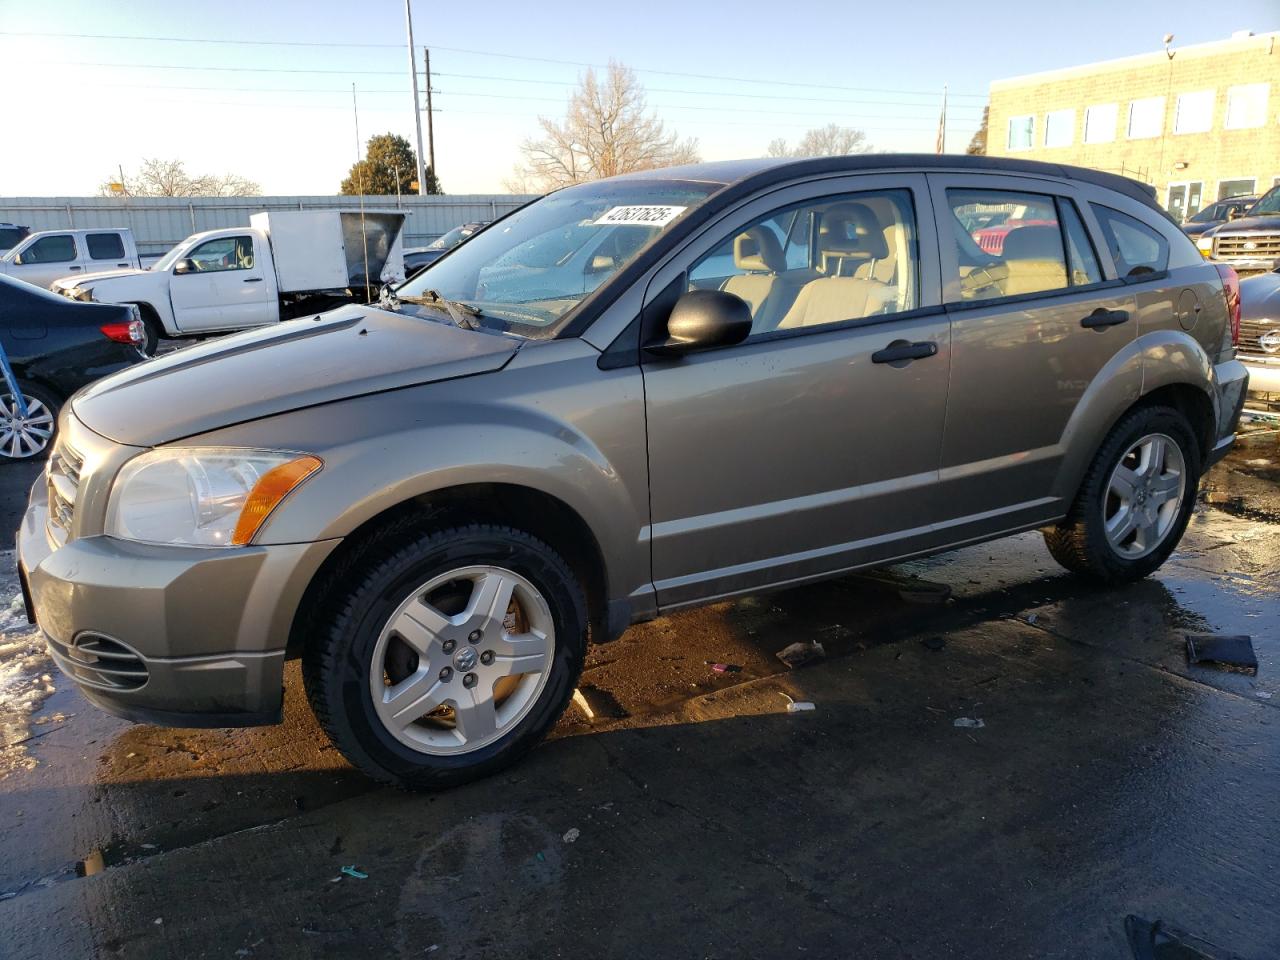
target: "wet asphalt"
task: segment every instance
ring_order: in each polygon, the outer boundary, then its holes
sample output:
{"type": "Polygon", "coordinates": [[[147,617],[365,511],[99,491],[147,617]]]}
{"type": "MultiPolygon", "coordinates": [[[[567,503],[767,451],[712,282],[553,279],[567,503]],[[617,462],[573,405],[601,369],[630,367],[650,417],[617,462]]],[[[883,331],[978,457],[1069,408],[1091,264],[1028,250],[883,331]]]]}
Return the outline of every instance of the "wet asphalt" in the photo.
{"type": "MultiPolygon", "coordinates": [[[[572,707],[549,742],[509,773],[434,797],[373,787],[345,764],[313,723],[291,664],[283,725],[252,730],[192,731],[129,725],[89,707],[49,663],[30,662],[31,684],[49,693],[30,724],[0,724],[14,740],[0,745],[0,958],[545,957],[1131,958],[1125,918],[1160,924],[1185,945],[1178,957],[1280,958],[1280,422],[1256,428],[1209,478],[1181,549],[1153,578],[1118,590],[1087,586],[1060,571],[1034,533],[905,565],[663,617],[591,652],[581,686],[595,719],[572,707]],[[1186,634],[1250,635],[1260,665],[1256,676],[1187,663],[1186,634]],[[791,671],[774,656],[791,642],[821,641],[826,658],[791,671]],[[814,703],[813,711],[787,713],[789,699],[814,703]]],[[[0,466],[0,521],[13,529],[36,466],[0,466]]]]}

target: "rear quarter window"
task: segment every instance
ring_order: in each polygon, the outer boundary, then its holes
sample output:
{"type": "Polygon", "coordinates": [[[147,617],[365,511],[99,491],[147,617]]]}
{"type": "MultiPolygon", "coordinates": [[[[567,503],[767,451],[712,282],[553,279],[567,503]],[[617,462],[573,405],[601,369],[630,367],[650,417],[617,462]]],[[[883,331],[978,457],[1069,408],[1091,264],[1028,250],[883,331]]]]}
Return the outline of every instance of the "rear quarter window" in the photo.
{"type": "Polygon", "coordinates": [[[1168,239],[1157,229],[1129,215],[1094,203],[1093,207],[1120,278],[1130,280],[1137,280],[1166,271],[1169,267],[1170,252],[1168,239]]]}

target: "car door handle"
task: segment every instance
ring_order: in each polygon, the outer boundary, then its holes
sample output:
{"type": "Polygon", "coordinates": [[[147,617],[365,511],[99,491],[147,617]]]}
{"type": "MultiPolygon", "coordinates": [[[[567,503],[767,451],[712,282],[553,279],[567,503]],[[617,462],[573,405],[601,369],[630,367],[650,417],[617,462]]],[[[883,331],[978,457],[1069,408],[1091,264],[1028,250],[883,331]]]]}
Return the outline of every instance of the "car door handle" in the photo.
{"type": "Polygon", "coordinates": [[[262,282],[263,278],[259,277],[254,278],[246,278],[243,282],[247,283],[251,283],[262,282]]]}
{"type": "Polygon", "coordinates": [[[78,272],[82,270],[82,267],[78,266],[72,266],[69,268],[71,272],[78,272]]]}
{"type": "Polygon", "coordinates": [[[1081,319],[1081,326],[1087,328],[1103,328],[1120,324],[1129,321],[1129,312],[1125,310],[1110,310],[1100,307],[1087,316],[1081,319]]]}
{"type": "Polygon", "coordinates": [[[931,357],[937,354],[938,348],[936,342],[910,342],[903,340],[893,342],[884,348],[872,354],[872,362],[878,364],[890,363],[904,365],[914,360],[931,357]]]}
{"type": "Polygon", "coordinates": [[[117,266],[119,268],[126,268],[130,267],[130,263],[118,263],[117,266]]]}

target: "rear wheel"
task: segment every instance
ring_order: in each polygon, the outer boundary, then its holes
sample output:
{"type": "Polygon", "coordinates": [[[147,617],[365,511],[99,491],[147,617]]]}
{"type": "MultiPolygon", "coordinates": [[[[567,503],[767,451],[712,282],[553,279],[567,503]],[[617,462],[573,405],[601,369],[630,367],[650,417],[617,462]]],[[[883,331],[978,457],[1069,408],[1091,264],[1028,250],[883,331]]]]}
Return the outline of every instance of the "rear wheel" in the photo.
{"type": "Polygon", "coordinates": [[[50,392],[36,385],[19,382],[19,388],[25,401],[26,411],[22,412],[15,398],[7,386],[0,387],[0,435],[0,458],[10,461],[29,460],[46,455],[52,444],[60,402],[50,392]]]}
{"type": "Polygon", "coordinates": [[[328,735],[349,760],[372,778],[410,788],[440,788],[487,775],[517,760],[548,732],[568,703],[580,672],[586,645],[586,612],[582,591],[566,564],[551,548],[527,534],[510,528],[479,525],[443,530],[413,539],[391,532],[364,545],[334,584],[333,598],[303,656],[304,679],[311,704],[328,735]]]}
{"type": "Polygon", "coordinates": [[[1199,447],[1186,416],[1171,407],[1147,407],[1131,412],[1115,426],[1096,455],[1070,513],[1060,525],[1043,530],[1046,543],[1053,557],[1069,570],[1106,582],[1127,582],[1144,577],[1159,567],[1178,545],[1193,509],[1201,468],[1199,447]]]}

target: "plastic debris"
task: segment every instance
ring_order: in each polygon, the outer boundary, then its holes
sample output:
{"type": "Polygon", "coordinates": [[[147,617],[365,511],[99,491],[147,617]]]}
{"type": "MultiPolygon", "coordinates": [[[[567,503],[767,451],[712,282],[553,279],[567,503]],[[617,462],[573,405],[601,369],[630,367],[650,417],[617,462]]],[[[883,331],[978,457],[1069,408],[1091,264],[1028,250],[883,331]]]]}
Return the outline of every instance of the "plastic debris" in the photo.
{"type": "Polygon", "coordinates": [[[595,719],[595,714],[593,710],[581,690],[575,688],[572,699],[574,704],[580,709],[588,720],[595,719]]]}
{"type": "Polygon", "coordinates": [[[348,866],[343,866],[340,871],[342,875],[356,879],[368,879],[369,874],[361,871],[353,865],[348,866]]]}
{"type": "Polygon", "coordinates": [[[570,829],[562,837],[564,843],[574,843],[580,836],[580,829],[575,827],[570,829]]]}
{"type": "Polygon", "coordinates": [[[789,694],[780,691],[780,695],[788,701],[787,708],[787,713],[793,713],[811,711],[816,710],[816,705],[808,701],[795,701],[789,694]]]}
{"type": "Polygon", "coordinates": [[[796,668],[817,659],[825,657],[825,650],[822,644],[816,640],[807,643],[803,642],[792,643],[776,654],[777,658],[790,668],[796,668]]]}
{"type": "Polygon", "coordinates": [[[708,661],[703,661],[706,665],[710,666],[713,671],[719,673],[737,673],[742,671],[742,667],[736,664],[708,661]]]}
{"type": "Polygon", "coordinates": [[[1219,636],[1209,635],[1187,634],[1186,641],[1188,662],[1192,664],[1205,663],[1227,670],[1253,675],[1257,675],[1258,663],[1252,646],[1251,637],[1247,635],[1219,636]]]}
{"type": "Polygon", "coordinates": [[[1257,690],[1259,691],[1255,691],[1255,696],[1259,699],[1267,700],[1271,699],[1274,695],[1270,692],[1261,690],[1257,690]]]}
{"type": "Polygon", "coordinates": [[[985,723],[981,718],[959,717],[953,721],[953,727],[959,728],[976,729],[981,729],[985,727],[985,723]]]}
{"type": "Polygon", "coordinates": [[[952,596],[952,588],[947,584],[924,580],[914,580],[898,586],[899,597],[908,602],[924,604],[937,604],[946,602],[952,596]]]}
{"type": "Polygon", "coordinates": [[[538,851],[535,856],[536,860],[540,862],[545,862],[545,856],[542,851],[538,851]]]}
{"type": "Polygon", "coordinates": [[[163,917],[158,917],[153,921],[155,925],[163,925],[163,917]]]}

